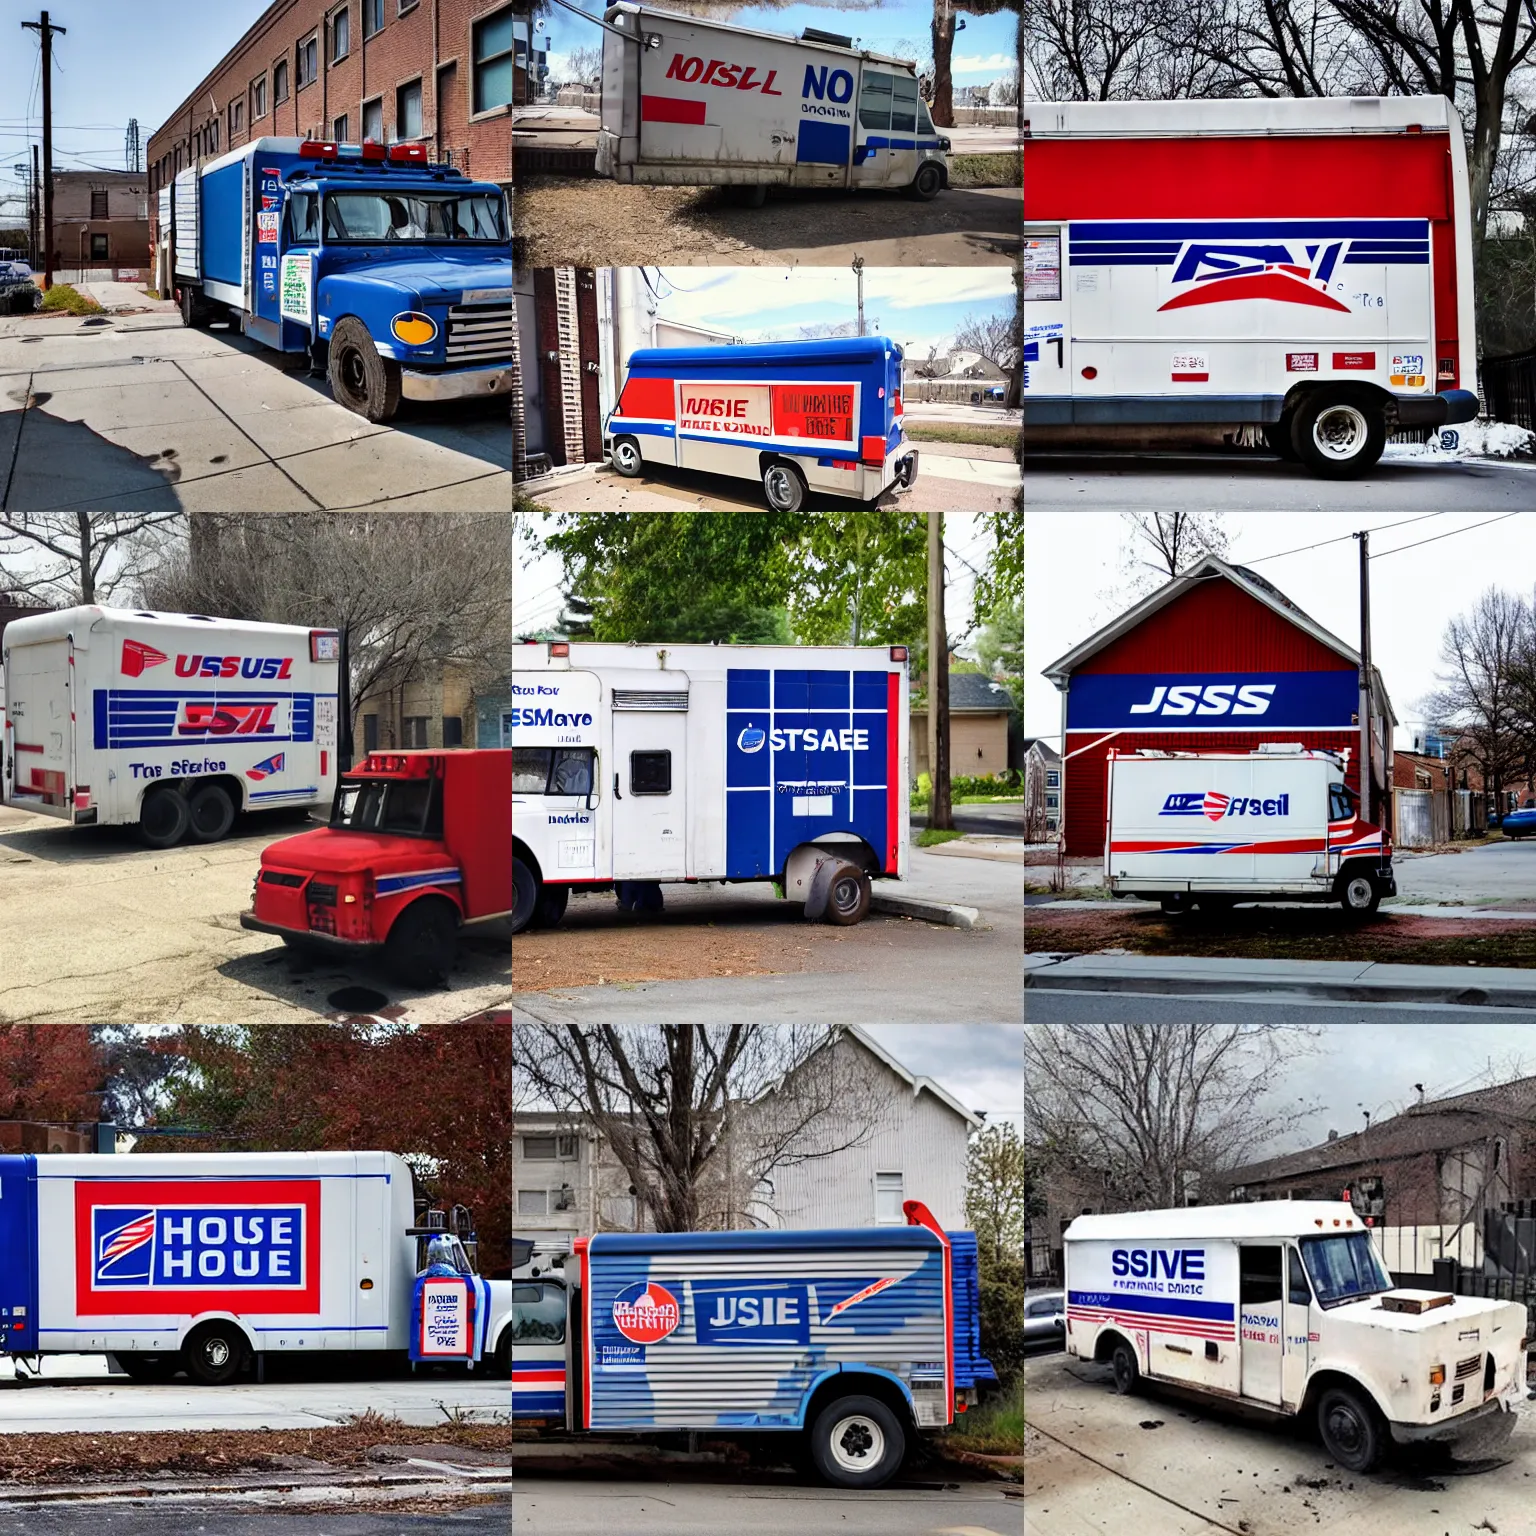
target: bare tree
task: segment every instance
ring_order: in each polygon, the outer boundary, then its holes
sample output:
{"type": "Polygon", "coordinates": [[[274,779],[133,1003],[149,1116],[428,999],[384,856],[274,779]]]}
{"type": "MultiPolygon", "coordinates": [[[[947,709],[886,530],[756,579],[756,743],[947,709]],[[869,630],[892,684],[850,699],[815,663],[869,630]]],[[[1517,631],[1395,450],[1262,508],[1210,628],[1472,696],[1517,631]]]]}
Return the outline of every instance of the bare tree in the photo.
{"type": "Polygon", "coordinates": [[[1295,1105],[1275,1110],[1267,1102],[1274,1070],[1311,1046],[1311,1036],[1303,1030],[1255,1024],[1114,1024],[1030,1026],[1025,1039],[1025,1138],[1030,1157],[1048,1182],[1093,1192],[1098,1202],[1123,1208],[1165,1208],[1185,1204],[1229,1171],[1250,1161],[1301,1112],[1295,1105]]]}
{"type": "Polygon", "coordinates": [[[1176,511],[1126,512],[1122,512],[1128,536],[1122,550],[1122,568],[1128,579],[1128,595],[1137,600],[1210,554],[1224,559],[1228,551],[1228,539],[1221,512],[1176,511]]]}
{"type": "Polygon", "coordinates": [[[702,1230],[738,1224],[750,1205],[765,1203],[761,1185],[767,1171],[826,1156],[863,1144],[879,1122],[880,1097],[874,1064],[862,1049],[843,1045],[839,1031],[809,1026],[729,1025],[591,1026],[532,1024],[514,1032],[514,1107],[550,1106],[577,1129],[589,1125],[607,1143],[658,1231],[702,1230]]]}
{"type": "Polygon", "coordinates": [[[184,518],[182,512],[92,513],[83,512],[13,513],[0,515],[0,567],[10,590],[56,606],[107,603],[117,591],[134,583],[143,571],[137,542],[148,532],[184,518]]]}
{"type": "Polygon", "coordinates": [[[566,75],[570,81],[585,85],[600,79],[602,64],[602,51],[600,46],[580,46],[570,50],[566,56],[566,75]]]}
{"type": "Polygon", "coordinates": [[[985,358],[1005,370],[1016,367],[1020,360],[1019,313],[1011,310],[986,314],[968,313],[956,328],[954,339],[957,349],[977,351],[985,358]]]}

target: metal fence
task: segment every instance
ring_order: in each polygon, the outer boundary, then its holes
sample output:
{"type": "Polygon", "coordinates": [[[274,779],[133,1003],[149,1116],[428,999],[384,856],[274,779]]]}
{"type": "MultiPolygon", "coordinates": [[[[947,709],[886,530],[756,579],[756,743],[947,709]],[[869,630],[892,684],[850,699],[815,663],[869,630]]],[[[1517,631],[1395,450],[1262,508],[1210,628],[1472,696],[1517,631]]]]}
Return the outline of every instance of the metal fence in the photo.
{"type": "Polygon", "coordinates": [[[1483,359],[1480,365],[1480,376],[1488,414],[1496,421],[1511,423],[1530,430],[1536,430],[1536,350],[1501,358],[1483,359]]]}

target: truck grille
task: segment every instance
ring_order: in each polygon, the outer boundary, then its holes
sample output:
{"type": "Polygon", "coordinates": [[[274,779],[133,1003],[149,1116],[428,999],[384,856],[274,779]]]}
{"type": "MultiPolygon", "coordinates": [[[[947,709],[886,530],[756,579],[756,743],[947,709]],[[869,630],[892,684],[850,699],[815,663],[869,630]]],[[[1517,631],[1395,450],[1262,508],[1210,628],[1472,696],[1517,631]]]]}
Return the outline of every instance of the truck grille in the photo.
{"type": "Polygon", "coordinates": [[[1464,1359],[1458,1362],[1455,1368],[1454,1379],[1460,1381],[1476,1375],[1483,1366],[1483,1357],[1479,1355],[1464,1359]]]}
{"type": "Polygon", "coordinates": [[[446,356],[450,363],[492,363],[511,360],[513,352],[514,312],[510,294],[507,302],[455,306],[450,309],[446,356]]]}

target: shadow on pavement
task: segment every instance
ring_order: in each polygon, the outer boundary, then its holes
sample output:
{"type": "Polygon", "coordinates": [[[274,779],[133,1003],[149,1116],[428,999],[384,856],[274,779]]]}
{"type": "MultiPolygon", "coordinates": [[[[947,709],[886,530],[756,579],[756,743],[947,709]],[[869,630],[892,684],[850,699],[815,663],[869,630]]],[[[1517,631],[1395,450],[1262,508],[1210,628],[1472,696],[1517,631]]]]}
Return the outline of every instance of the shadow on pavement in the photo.
{"type": "MultiPolygon", "coordinates": [[[[60,824],[0,833],[0,848],[50,863],[71,864],[108,861],[128,855],[153,852],[140,839],[134,826],[70,827],[60,824]]],[[[304,812],[290,809],[241,813],[237,818],[231,835],[221,842],[237,842],[245,838],[276,839],[303,828],[308,819],[304,812]]],[[[177,846],[217,848],[219,844],[197,845],[185,844],[177,846]]],[[[162,856],[174,857],[176,849],[162,850],[162,856]]]]}
{"type": "Polygon", "coordinates": [[[42,409],[52,397],[45,389],[35,389],[31,396],[18,398],[19,391],[6,396],[12,404],[27,408],[0,411],[0,512],[36,512],[87,507],[91,512],[182,510],[182,504],[175,487],[182,473],[179,465],[159,454],[141,456],[117,445],[82,423],[60,419],[42,409]]]}

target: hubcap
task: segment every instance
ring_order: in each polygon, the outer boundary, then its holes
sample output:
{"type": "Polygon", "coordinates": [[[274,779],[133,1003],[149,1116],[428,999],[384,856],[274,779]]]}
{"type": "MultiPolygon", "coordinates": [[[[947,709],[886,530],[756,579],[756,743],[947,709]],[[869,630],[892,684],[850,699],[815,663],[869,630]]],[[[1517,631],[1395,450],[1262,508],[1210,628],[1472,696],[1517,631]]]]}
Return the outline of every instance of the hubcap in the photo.
{"type": "Polygon", "coordinates": [[[216,1368],[223,1367],[230,1360],[230,1349],[226,1341],[220,1338],[213,1338],[206,1342],[204,1349],[205,1358],[208,1364],[216,1368]]]}
{"type": "Polygon", "coordinates": [[[1350,882],[1349,891],[1351,904],[1358,907],[1363,907],[1369,904],[1371,896],[1371,887],[1369,882],[1363,878],[1358,878],[1350,882]]]}
{"type": "Polygon", "coordinates": [[[831,1435],[831,1449],[834,1461],[844,1470],[862,1473],[880,1464],[884,1455],[884,1436],[880,1427],[873,1419],[860,1415],[840,1421],[831,1435]]]}
{"type": "Polygon", "coordinates": [[[766,487],[769,498],[776,506],[786,506],[792,497],[791,481],[788,471],[781,468],[776,468],[769,471],[766,482],[766,487]]]}
{"type": "Polygon", "coordinates": [[[1330,1436],[1339,1448],[1350,1453],[1358,1452],[1363,1439],[1363,1426],[1357,1416],[1348,1405],[1339,1404],[1332,1408],[1328,1416],[1328,1425],[1330,1436]]]}
{"type": "Polygon", "coordinates": [[[631,469],[635,467],[637,456],[633,447],[628,444],[622,444],[617,451],[617,456],[620,466],[625,469],[631,469]]]}
{"type": "Polygon", "coordinates": [[[1363,412],[1355,406],[1341,403],[1326,408],[1318,415],[1313,428],[1313,443],[1322,454],[1337,461],[1346,461],[1356,456],[1363,448],[1369,432],[1368,422],[1363,412]]]}
{"type": "Polygon", "coordinates": [[[834,892],[834,901],[839,911],[844,912],[853,910],[858,905],[859,891],[859,882],[851,877],[846,877],[837,883],[834,892]]]}

